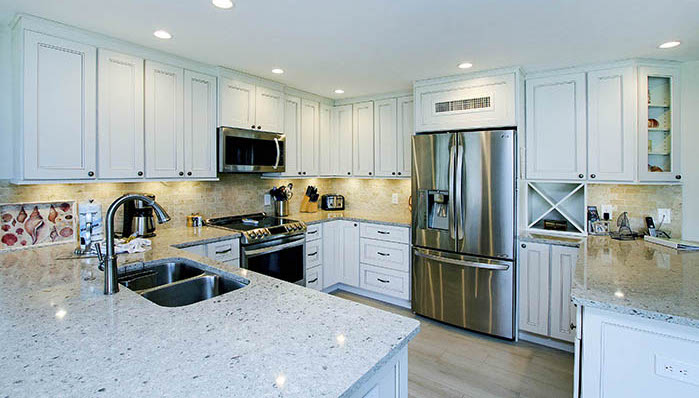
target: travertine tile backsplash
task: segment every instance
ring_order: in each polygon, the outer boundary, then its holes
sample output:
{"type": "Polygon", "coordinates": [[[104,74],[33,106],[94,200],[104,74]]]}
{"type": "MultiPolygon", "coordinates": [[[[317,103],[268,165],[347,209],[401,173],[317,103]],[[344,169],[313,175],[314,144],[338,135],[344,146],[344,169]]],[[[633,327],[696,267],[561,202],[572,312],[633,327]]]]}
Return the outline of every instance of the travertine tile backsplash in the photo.
{"type": "Polygon", "coordinates": [[[294,196],[291,201],[291,213],[298,212],[303,194],[308,185],[313,185],[319,188],[319,194],[336,193],[346,196],[346,210],[359,211],[374,214],[397,213],[401,215],[409,216],[408,201],[410,194],[410,180],[358,179],[305,179],[301,180],[269,179],[262,179],[257,175],[232,174],[220,176],[221,180],[216,182],[161,182],[34,185],[19,186],[10,184],[6,181],[0,181],[0,203],[35,202],[40,201],[73,200],[78,202],[94,199],[102,204],[103,213],[114,199],[126,192],[146,192],[156,194],[156,199],[168,211],[172,218],[170,223],[159,225],[158,229],[184,225],[187,215],[197,211],[206,218],[266,211],[271,213],[273,209],[264,207],[264,196],[272,187],[292,182],[294,186],[294,196]],[[391,193],[398,193],[399,204],[391,204],[391,193]]]}

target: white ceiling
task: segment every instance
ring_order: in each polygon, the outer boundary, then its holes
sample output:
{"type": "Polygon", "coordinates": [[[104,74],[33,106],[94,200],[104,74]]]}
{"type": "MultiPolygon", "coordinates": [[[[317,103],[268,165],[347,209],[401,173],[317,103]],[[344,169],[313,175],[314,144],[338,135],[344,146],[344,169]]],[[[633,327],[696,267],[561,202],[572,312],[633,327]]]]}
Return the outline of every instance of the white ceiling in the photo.
{"type": "Polygon", "coordinates": [[[223,10],[213,7],[209,0],[0,0],[0,23],[7,23],[16,12],[23,12],[73,25],[215,65],[221,65],[276,80],[297,88],[332,98],[357,96],[410,89],[412,80],[461,73],[455,66],[462,61],[473,62],[473,71],[518,65],[530,70],[638,57],[690,60],[699,59],[699,0],[326,0],[235,0],[235,9],[223,10]],[[683,46],[668,50],[656,49],[659,43],[673,39],[682,40],[683,46]],[[157,29],[166,29],[175,36],[169,41],[156,40],[151,33],[157,29]],[[270,73],[276,66],[287,72],[280,76],[270,73]],[[343,88],[346,92],[342,97],[333,93],[334,88],[343,88]]]}

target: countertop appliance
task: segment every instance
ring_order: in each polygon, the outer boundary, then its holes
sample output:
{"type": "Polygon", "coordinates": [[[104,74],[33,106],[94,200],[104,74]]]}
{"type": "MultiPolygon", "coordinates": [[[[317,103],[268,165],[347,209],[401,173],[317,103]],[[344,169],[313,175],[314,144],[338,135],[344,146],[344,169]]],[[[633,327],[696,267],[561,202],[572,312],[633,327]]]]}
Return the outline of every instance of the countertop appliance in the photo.
{"type": "Polygon", "coordinates": [[[326,210],[345,210],[345,200],[344,196],[337,194],[325,194],[327,195],[322,195],[321,200],[321,209],[326,210]]]}
{"type": "Polygon", "coordinates": [[[260,273],[290,282],[305,286],[306,282],[305,261],[305,239],[306,225],[302,222],[289,219],[267,216],[264,212],[246,215],[216,218],[206,220],[205,225],[241,232],[241,267],[260,273]]]}
{"type": "Polygon", "coordinates": [[[219,172],[226,173],[247,173],[280,172],[285,172],[285,156],[286,142],[284,134],[280,134],[226,127],[218,127],[218,152],[219,172]]]}
{"type": "MultiPolygon", "coordinates": [[[[153,208],[140,199],[134,199],[136,200],[124,202],[123,213],[123,221],[121,235],[122,237],[126,237],[134,235],[138,237],[150,237],[155,236],[155,224],[153,208]]],[[[143,194],[147,197],[155,201],[155,195],[149,194],[143,194]]]]}
{"type": "Polygon", "coordinates": [[[412,192],[413,201],[412,221],[413,266],[412,271],[412,309],[418,314],[464,328],[508,339],[514,339],[515,325],[515,153],[516,131],[512,129],[497,129],[485,131],[462,131],[419,134],[413,137],[412,192]]]}

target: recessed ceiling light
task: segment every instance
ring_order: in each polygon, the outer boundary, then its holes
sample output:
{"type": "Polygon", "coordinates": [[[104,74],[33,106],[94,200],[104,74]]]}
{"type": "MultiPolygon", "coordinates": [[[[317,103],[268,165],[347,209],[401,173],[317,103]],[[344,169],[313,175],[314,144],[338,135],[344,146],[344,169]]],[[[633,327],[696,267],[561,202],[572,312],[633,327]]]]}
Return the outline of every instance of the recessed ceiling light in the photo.
{"type": "Polygon", "coordinates": [[[345,92],[345,91],[341,89],[337,89],[333,91],[337,94],[344,94],[345,92]]]}
{"type": "Polygon", "coordinates": [[[213,5],[215,5],[217,7],[224,9],[229,9],[233,7],[234,5],[234,3],[230,0],[212,0],[213,5]]]}
{"type": "Polygon", "coordinates": [[[164,30],[158,30],[153,33],[153,35],[156,37],[162,39],[171,39],[172,37],[172,35],[168,32],[164,30]]]}
{"type": "Polygon", "coordinates": [[[673,48],[678,46],[682,43],[678,41],[668,41],[670,42],[666,42],[659,45],[658,48],[665,49],[673,48]]]}
{"type": "Polygon", "coordinates": [[[272,69],[272,73],[277,74],[283,74],[284,72],[284,70],[279,68],[274,68],[276,69],[272,69]]]}
{"type": "Polygon", "coordinates": [[[467,69],[472,67],[473,65],[472,63],[464,62],[465,63],[460,63],[458,66],[458,68],[463,69],[467,69]]]}

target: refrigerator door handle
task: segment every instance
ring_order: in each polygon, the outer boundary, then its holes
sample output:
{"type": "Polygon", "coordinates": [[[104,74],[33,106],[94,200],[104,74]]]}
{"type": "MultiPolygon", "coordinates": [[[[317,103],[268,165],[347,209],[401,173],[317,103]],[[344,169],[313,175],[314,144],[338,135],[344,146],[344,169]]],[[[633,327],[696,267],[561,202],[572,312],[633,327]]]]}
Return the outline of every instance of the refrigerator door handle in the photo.
{"type": "Polygon", "coordinates": [[[495,264],[473,261],[463,260],[459,260],[437,255],[427,253],[418,249],[415,249],[414,252],[416,256],[422,257],[426,259],[459,266],[463,266],[468,267],[485,269],[499,271],[507,271],[511,266],[504,264],[495,264]]]}
{"type": "Polygon", "coordinates": [[[450,136],[449,151],[449,165],[448,178],[449,182],[448,189],[448,193],[449,197],[448,202],[448,217],[450,238],[457,239],[457,232],[455,226],[455,215],[456,217],[455,208],[455,164],[458,140],[458,136],[454,135],[450,136]]]}
{"type": "Polygon", "coordinates": [[[456,170],[455,183],[455,193],[456,197],[455,206],[456,232],[456,237],[457,241],[464,239],[464,219],[465,213],[463,207],[463,191],[462,183],[463,179],[464,147],[459,136],[457,134],[456,170]]]}

